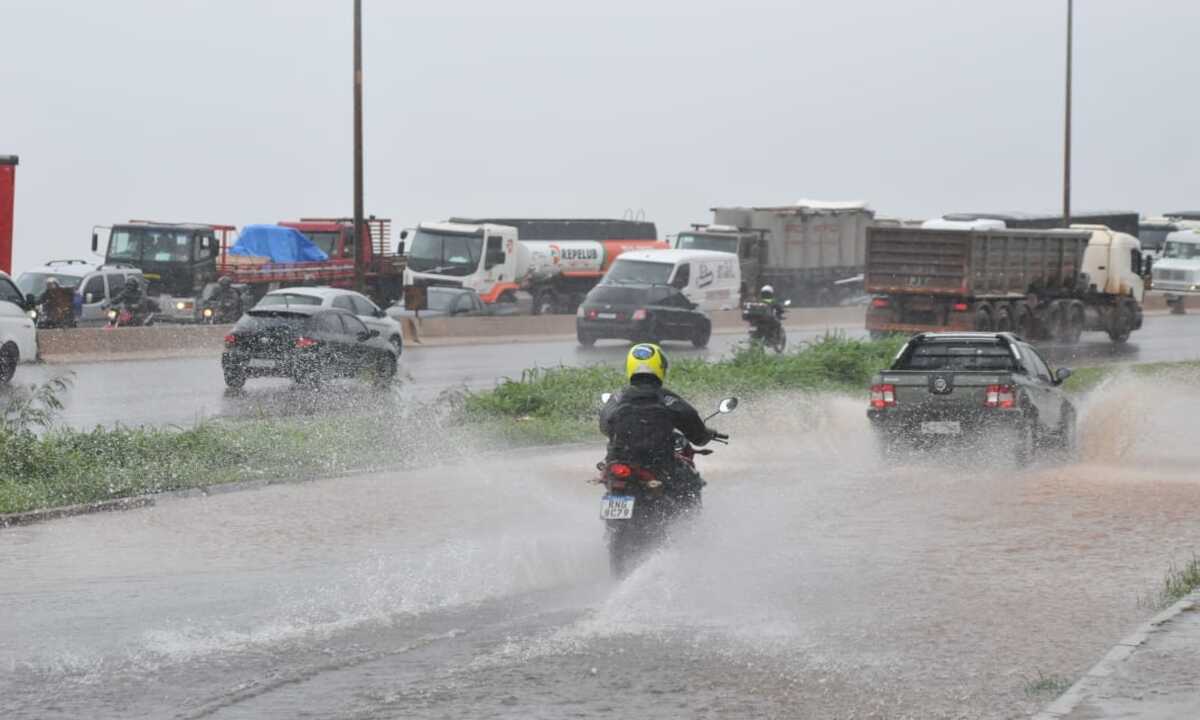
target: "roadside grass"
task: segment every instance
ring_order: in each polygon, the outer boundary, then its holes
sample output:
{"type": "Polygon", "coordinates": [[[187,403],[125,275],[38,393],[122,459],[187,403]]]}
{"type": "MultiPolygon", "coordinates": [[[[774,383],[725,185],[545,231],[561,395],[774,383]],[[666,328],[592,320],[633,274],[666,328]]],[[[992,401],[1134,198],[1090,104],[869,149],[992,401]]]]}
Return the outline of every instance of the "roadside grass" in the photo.
{"type": "Polygon", "coordinates": [[[1194,555],[1181,566],[1174,564],[1169,565],[1160,587],[1148,597],[1139,598],[1139,604],[1155,610],[1161,610],[1165,609],[1194,591],[1200,588],[1200,556],[1194,555]]]}
{"type": "Polygon", "coordinates": [[[1064,677],[1056,675],[1046,675],[1039,669],[1036,677],[1026,679],[1024,691],[1027,696],[1052,696],[1056,697],[1070,688],[1073,683],[1064,677]]]}
{"type": "Polygon", "coordinates": [[[1118,364],[1088,367],[1075,369],[1072,375],[1064,384],[1064,388],[1070,393],[1081,394],[1091,391],[1106,380],[1122,372],[1130,372],[1139,377],[1162,376],[1175,376],[1194,381],[1200,378],[1200,361],[1184,361],[1180,362],[1162,362],[1138,364],[1118,364]]]}

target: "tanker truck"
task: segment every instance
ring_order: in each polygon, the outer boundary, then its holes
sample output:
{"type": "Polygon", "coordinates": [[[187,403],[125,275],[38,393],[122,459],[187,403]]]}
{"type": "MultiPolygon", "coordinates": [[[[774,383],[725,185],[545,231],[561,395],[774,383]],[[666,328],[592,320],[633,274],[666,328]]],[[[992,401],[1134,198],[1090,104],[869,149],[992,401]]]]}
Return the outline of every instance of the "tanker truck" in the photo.
{"type": "Polygon", "coordinates": [[[408,239],[408,256],[404,279],[407,292],[432,285],[464,287],[475,290],[484,303],[517,302],[520,294],[528,295],[533,314],[573,314],[587,292],[598,283],[616,257],[631,250],[664,249],[668,244],[658,241],[656,226],[650,222],[626,220],[592,219],[453,218],[445,222],[421,222],[408,239]]]}
{"type": "Polygon", "coordinates": [[[752,207],[714,207],[712,225],[693,225],[691,230],[678,232],[672,245],[679,249],[724,251],[738,254],[741,273],[743,301],[755,296],[763,284],[772,284],[778,297],[791,300],[795,305],[818,306],[836,305],[861,291],[866,228],[873,223],[874,212],[861,202],[835,202],[800,200],[795,205],[752,207]]]}
{"type": "Polygon", "coordinates": [[[1143,265],[1139,240],[1101,225],[1077,224],[1063,230],[963,229],[940,227],[875,226],[867,230],[865,290],[873,295],[866,313],[866,327],[873,337],[888,333],[914,333],[930,331],[1011,331],[1029,339],[1043,339],[1075,344],[1083,331],[1105,331],[1114,343],[1124,343],[1142,325],[1143,265]]]}

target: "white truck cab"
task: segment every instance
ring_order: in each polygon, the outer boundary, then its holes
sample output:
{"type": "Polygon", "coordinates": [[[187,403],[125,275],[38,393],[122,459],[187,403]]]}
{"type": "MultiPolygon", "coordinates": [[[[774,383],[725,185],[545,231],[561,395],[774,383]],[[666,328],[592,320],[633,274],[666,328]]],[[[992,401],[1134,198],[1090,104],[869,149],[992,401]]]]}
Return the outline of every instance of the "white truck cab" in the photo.
{"type": "Polygon", "coordinates": [[[1154,289],[1166,293],[1169,301],[1185,295],[1200,295],[1200,231],[1189,229],[1168,234],[1165,240],[1161,257],[1152,267],[1152,284],[1154,289]]]}
{"type": "Polygon", "coordinates": [[[408,255],[404,278],[405,286],[421,284],[457,284],[475,291],[485,303],[495,302],[506,293],[515,293],[519,288],[517,275],[519,250],[516,230],[511,227],[490,224],[472,225],[448,222],[429,222],[419,224],[408,240],[408,255]]]}
{"type": "Polygon", "coordinates": [[[739,296],[741,277],[738,257],[735,253],[701,250],[664,249],[636,251],[623,254],[614,261],[603,282],[607,284],[619,284],[624,282],[658,284],[668,284],[678,289],[702,312],[739,308],[739,296]]]}
{"type": "Polygon", "coordinates": [[[1127,234],[1114,231],[1103,225],[1073,224],[1070,229],[1091,231],[1092,235],[1085,250],[1082,270],[1089,275],[1090,284],[1096,292],[1109,295],[1131,297],[1140,305],[1143,300],[1145,284],[1142,275],[1143,262],[1140,243],[1137,238],[1127,234]]]}

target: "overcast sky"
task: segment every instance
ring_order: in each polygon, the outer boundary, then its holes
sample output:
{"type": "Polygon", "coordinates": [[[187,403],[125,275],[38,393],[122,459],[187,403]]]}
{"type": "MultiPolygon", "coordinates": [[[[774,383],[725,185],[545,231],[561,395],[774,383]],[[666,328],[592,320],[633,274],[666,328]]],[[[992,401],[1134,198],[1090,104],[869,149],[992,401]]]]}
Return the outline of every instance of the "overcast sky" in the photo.
{"type": "MultiPolygon", "coordinates": [[[[504,0],[365,0],[366,211],[406,224],[453,215],[620,216],[628,209],[645,212],[664,235],[706,219],[716,204],[783,204],[802,198],[866,200],[882,214],[920,217],[961,210],[1055,210],[1060,208],[1065,0],[844,0],[772,2],[709,0],[504,0]]],[[[348,0],[0,0],[0,154],[18,154],[15,271],[53,257],[88,257],[91,226],[138,218],[242,224],[352,212],[352,3],[348,0]]],[[[1200,207],[1196,30],[1200,25],[1200,1],[1076,0],[1074,207],[1158,211],[1200,207]]]]}

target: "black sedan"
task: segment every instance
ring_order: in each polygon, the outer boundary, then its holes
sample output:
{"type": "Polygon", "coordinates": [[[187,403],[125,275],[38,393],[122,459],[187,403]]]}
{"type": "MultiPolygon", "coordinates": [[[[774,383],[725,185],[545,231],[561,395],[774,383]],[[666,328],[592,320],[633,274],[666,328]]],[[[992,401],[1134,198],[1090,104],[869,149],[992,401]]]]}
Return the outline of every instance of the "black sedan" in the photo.
{"type": "Polygon", "coordinates": [[[710,318],[702,312],[677,289],[668,285],[624,284],[600,284],[590,291],[577,311],[577,339],[583,346],[592,346],[598,339],[619,338],[637,342],[659,342],[665,340],[689,340],[695,347],[705,347],[709,341],[712,329],[710,318]]]}
{"type": "Polygon", "coordinates": [[[367,326],[353,314],[345,310],[315,306],[292,305],[256,308],[244,315],[225,338],[225,350],[221,358],[226,386],[240,389],[249,377],[290,377],[299,382],[314,383],[328,377],[343,377],[369,374],[382,384],[390,381],[396,375],[398,354],[396,347],[367,326]]]}
{"type": "Polygon", "coordinates": [[[441,286],[431,286],[426,289],[426,307],[418,311],[414,311],[406,307],[403,299],[387,309],[386,313],[391,317],[399,320],[406,317],[416,317],[427,318],[441,316],[466,317],[475,316],[502,316],[519,314],[519,304],[507,302],[483,303],[476,291],[468,288],[441,286]]]}

